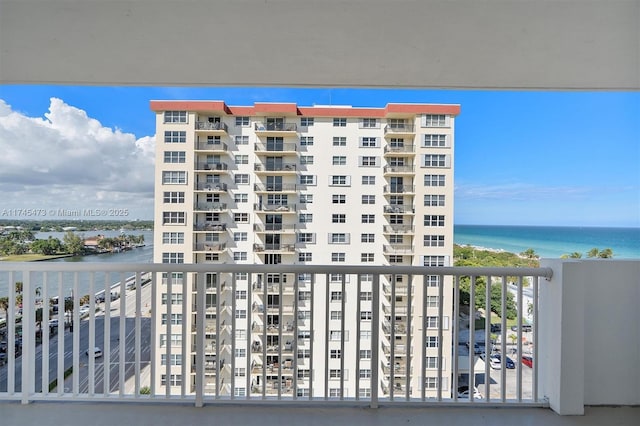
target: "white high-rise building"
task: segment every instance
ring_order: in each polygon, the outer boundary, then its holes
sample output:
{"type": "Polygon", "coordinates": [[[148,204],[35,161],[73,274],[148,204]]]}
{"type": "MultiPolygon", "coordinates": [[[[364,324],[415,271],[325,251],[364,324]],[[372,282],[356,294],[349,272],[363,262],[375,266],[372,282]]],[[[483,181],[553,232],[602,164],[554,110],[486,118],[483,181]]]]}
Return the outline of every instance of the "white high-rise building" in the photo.
{"type": "MultiPolygon", "coordinates": [[[[229,106],[221,101],[151,101],[151,108],[156,114],[156,164],[154,262],[212,264],[212,272],[204,278],[206,289],[204,390],[208,394],[238,396],[256,395],[354,397],[371,395],[373,370],[377,368],[379,395],[436,396],[439,384],[445,397],[450,394],[452,283],[437,276],[384,275],[380,280],[380,304],[373,307],[371,276],[330,274],[322,277],[300,274],[225,274],[213,272],[216,264],[401,265],[450,266],[453,253],[454,123],[460,105],[418,104],[389,104],[383,108],[358,108],[347,106],[301,106],[291,103],[256,103],[252,106],[229,106]],[[371,333],[374,308],[379,315],[380,364],[372,366],[371,333]],[[439,362],[443,371],[441,381],[437,376],[439,362]],[[438,326],[444,329],[439,342],[438,326]],[[443,309],[442,325],[437,313],[443,309]]],[[[195,381],[195,315],[193,310],[196,286],[178,273],[172,277],[164,276],[157,295],[158,321],[156,388],[167,383],[192,393],[195,381]],[[181,356],[184,347],[190,356],[181,356]]]]}

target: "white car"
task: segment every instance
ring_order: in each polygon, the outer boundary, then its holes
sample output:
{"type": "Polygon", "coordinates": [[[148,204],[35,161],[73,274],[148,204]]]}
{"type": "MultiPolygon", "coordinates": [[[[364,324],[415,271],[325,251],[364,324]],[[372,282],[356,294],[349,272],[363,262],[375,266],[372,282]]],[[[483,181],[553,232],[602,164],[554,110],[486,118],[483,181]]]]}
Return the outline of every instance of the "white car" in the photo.
{"type": "MultiPolygon", "coordinates": [[[[93,350],[93,354],[94,358],[97,358],[102,356],[102,350],[98,347],[94,347],[93,350]]],[[[86,352],[86,355],[89,356],[91,355],[90,350],[89,348],[86,352]]]]}
{"type": "MultiPolygon", "coordinates": [[[[459,386],[458,389],[458,398],[461,399],[469,399],[469,387],[465,385],[466,386],[459,386]]],[[[483,397],[480,393],[476,387],[474,387],[473,390],[473,396],[474,400],[479,399],[483,399],[483,397]]]]}
{"type": "Polygon", "coordinates": [[[490,367],[494,369],[501,369],[502,367],[502,365],[500,355],[491,355],[489,359],[490,363],[490,367]]]}

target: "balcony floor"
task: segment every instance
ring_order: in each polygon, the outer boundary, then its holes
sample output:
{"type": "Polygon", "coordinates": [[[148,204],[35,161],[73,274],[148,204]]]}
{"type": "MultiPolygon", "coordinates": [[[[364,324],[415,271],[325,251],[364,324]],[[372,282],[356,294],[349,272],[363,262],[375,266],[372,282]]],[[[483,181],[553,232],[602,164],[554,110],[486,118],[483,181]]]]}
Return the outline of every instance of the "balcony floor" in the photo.
{"type": "Polygon", "coordinates": [[[105,425],[149,425],[160,426],[213,424],[216,417],[223,419],[226,425],[334,425],[346,424],[358,426],[409,424],[414,425],[455,425],[468,426],[525,425],[563,426],[568,425],[636,425],[640,416],[640,407],[585,407],[585,416],[559,416],[549,409],[513,407],[508,408],[438,407],[427,408],[390,406],[374,409],[351,406],[299,406],[266,404],[234,405],[229,404],[214,406],[210,404],[200,408],[184,404],[91,403],[75,402],[37,402],[27,405],[14,402],[1,402],[0,409],[2,416],[2,424],[8,426],[46,424],[52,419],[70,426],[105,425]]]}

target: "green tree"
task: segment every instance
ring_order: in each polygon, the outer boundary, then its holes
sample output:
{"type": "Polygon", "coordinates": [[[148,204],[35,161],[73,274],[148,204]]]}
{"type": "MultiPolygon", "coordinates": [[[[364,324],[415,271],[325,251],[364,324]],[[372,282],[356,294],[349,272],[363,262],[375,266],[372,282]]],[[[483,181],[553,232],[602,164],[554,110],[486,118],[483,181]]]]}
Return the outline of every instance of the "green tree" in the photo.
{"type": "Polygon", "coordinates": [[[18,280],[15,284],[15,289],[16,293],[21,294],[23,291],[23,282],[19,281],[18,280]]]}
{"type": "Polygon", "coordinates": [[[69,231],[64,235],[63,240],[64,248],[67,253],[74,255],[80,255],[84,253],[84,239],[71,231],[69,231]]]}
{"type": "Polygon", "coordinates": [[[5,314],[5,318],[9,317],[8,316],[9,302],[9,298],[7,297],[0,297],[0,309],[2,309],[3,310],[5,314]]]}
{"type": "Polygon", "coordinates": [[[587,257],[589,258],[593,258],[597,257],[599,253],[599,249],[597,248],[593,248],[587,252],[587,257]]]}
{"type": "Polygon", "coordinates": [[[33,242],[30,247],[32,252],[41,254],[46,255],[52,255],[60,252],[64,249],[62,243],[59,239],[49,236],[47,240],[40,239],[33,242]]]}
{"type": "Polygon", "coordinates": [[[520,255],[528,259],[539,259],[539,255],[537,254],[533,248],[528,248],[528,249],[520,253],[520,255]]]}
{"type": "Polygon", "coordinates": [[[613,253],[612,249],[608,248],[606,248],[599,252],[598,255],[599,258],[613,258],[613,253]]]}
{"type": "MultiPolygon", "coordinates": [[[[474,291],[475,310],[486,309],[486,281],[484,277],[476,277],[475,292],[474,291]]],[[[498,283],[491,284],[490,295],[490,310],[497,315],[502,315],[502,286],[498,283]]],[[[469,277],[462,277],[460,281],[460,304],[470,306],[470,283],[471,281],[469,277]]],[[[506,304],[505,311],[507,319],[514,319],[517,315],[517,309],[514,301],[514,297],[512,293],[508,291],[506,293],[506,304]]]]}

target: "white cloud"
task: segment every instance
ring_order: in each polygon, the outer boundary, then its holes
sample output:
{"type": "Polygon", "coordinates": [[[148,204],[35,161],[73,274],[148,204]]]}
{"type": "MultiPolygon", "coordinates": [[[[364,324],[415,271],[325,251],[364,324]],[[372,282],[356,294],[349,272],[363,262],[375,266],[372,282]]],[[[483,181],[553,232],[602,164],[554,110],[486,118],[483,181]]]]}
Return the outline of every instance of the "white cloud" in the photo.
{"type": "Polygon", "coordinates": [[[0,189],[0,212],[4,209],[25,209],[29,208],[46,209],[127,208],[131,211],[131,218],[152,218],[154,177],[154,152],[155,136],[147,136],[137,139],[135,135],[106,127],[82,110],[67,104],[61,99],[51,98],[49,110],[43,117],[29,117],[12,109],[10,105],[0,99],[0,189]]]}

